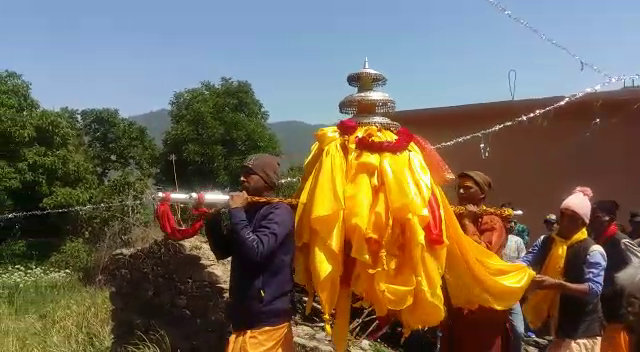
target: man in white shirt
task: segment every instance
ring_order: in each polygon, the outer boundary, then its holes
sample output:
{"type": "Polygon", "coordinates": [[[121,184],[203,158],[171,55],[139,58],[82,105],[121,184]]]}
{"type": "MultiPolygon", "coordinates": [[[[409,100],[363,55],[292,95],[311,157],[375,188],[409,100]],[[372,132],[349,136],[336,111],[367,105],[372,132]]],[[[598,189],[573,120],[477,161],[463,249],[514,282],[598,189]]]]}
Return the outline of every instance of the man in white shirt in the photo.
{"type": "MultiPolygon", "coordinates": [[[[525,323],[520,303],[518,303],[509,310],[509,318],[512,341],[511,342],[511,351],[522,351],[522,343],[525,332],[525,323]]],[[[520,237],[513,235],[508,235],[507,242],[502,253],[502,259],[507,262],[514,262],[522,258],[526,252],[526,248],[524,242],[520,237]]]]}

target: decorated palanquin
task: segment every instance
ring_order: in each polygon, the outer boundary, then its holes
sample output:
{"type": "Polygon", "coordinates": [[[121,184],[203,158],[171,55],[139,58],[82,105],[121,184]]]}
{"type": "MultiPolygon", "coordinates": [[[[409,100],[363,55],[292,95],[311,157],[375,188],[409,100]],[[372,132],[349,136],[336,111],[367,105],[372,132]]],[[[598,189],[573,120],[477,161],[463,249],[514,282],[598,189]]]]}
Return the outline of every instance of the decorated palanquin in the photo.
{"type": "Polygon", "coordinates": [[[374,307],[378,316],[392,316],[401,320],[406,331],[438,325],[445,317],[443,277],[452,306],[473,309],[480,305],[497,309],[509,309],[521,298],[535,273],[522,264],[508,264],[464,234],[450,205],[439,185],[455,178],[430,144],[386,117],[395,111],[395,102],[385,93],[373,89],[386,85],[386,78],[380,73],[369,68],[366,59],[363,70],[347,75],[347,83],[359,90],[340,101],[339,112],[353,116],[334,127],[323,128],[316,132],[316,140],[306,161],[300,187],[297,193],[295,278],[297,283],[304,285],[312,297],[318,295],[325,315],[326,329],[331,332],[336,349],[341,352],[346,349],[352,294],[361,297],[365,303],[374,307]],[[334,325],[330,325],[330,316],[335,310],[334,325]]]}

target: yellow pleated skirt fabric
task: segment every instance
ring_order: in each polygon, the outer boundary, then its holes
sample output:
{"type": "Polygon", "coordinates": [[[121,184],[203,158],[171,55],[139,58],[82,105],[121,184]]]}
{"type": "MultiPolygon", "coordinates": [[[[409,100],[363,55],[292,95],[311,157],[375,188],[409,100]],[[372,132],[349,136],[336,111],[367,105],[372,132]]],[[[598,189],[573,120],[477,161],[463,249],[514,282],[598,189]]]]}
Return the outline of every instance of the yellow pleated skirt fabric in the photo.
{"type": "Polygon", "coordinates": [[[523,264],[509,264],[476,243],[464,234],[441,188],[435,184],[419,148],[413,143],[402,153],[372,153],[356,149],[356,138],[365,136],[375,141],[392,141],[397,138],[393,132],[372,126],[361,127],[352,136],[342,137],[336,127],[322,128],[316,134],[316,141],[306,161],[300,187],[297,193],[295,279],[310,292],[318,295],[326,317],[336,309],[333,337],[338,351],[344,350],[351,302],[351,293],[355,293],[374,307],[379,317],[392,312],[398,315],[407,330],[429,327],[440,323],[445,315],[442,281],[444,276],[453,306],[472,309],[480,305],[498,309],[509,309],[521,298],[534,273],[523,264]],[[438,220],[442,223],[443,243],[435,244],[425,239],[425,228],[429,222],[438,220]],[[435,215],[428,212],[428,203],[431,196],[437,197],[440,209],[435,215]]]}

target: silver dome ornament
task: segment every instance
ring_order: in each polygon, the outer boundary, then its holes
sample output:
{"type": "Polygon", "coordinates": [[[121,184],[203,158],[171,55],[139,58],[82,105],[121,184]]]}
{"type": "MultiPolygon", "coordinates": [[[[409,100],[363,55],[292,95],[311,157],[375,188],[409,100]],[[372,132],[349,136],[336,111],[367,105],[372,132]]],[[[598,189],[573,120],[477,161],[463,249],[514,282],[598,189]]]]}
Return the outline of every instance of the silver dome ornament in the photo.
{"type": "Polygon", "coordinates": [[[347,76],[347,84],[358,89],[357,93],[351,94],[344,98],[339,104],[339,111],[343,114],[352,115],[351,118],[361,126],[374,126],[395,131],[401,128],[399,124],[390,120],[387,116],[395,112],[396,107],[395,102],[388,94],[373,89],[380,88],[386,85],[387,81],[386,77],[381,73],[370,68],[366,57],[362,69],[347,76]]]}
{"type": "Polygon", "coordinates": [[[347,80],[348,84],[352,87],[357,88],[361,87],[365,82],[362,79],[366,77],[368,81],[369,87],[364,87],[367,89],[379,88],[385,86],[387,82],[386,78],[383,74],[379,72],[369,68],[368,58],[366,58],[362,69],[358,72],[352,73],[347,76],[347,80]]]}

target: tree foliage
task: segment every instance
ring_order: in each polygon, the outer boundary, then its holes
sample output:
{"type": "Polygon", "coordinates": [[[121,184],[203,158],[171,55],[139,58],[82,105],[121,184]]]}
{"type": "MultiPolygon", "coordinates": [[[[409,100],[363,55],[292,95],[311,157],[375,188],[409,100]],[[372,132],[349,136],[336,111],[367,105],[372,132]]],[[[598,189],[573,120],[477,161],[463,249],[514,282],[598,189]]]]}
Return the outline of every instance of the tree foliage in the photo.
{"type": "Polygon", "coordinates": [[[4,176],[0,182],[0,194],[3,200],[0,204],[0,209],[7,211],[27,211],[44,208],[49,209],[87,204],[91,196],[87,190],[95,189],[97,184],[91,163],[85,152],[81,133],[77,125],[72,122],[64,112],[43,110],[30,111],[25,115],[19,116],[6,111],[0,114],[0,147],[3,151],[0,162],[0,173],[4,176]]]}
{"type": "MultiPolygon", "coordinates": [[[[41,211],[103,203],[141,199],[147,192],[157,156],[156,147],[144,128],[120,117],[116,109],[93,109],[78,111],[67,108],[56,110],[43,110],[31,95],[30,84],[15,72],[5,71],[0,74],[0,213],[41,211]]],[[[0,242],[8,237],[30,238],[34,237],[63,238],[71,234],[84,233],[89,236],[93,234],[80,230],[87,217],[87,213],[61,213],[0,220],[0,242]]],[[[96,217],[94,213],[91,217],[102,228],[88,227],[92,230],[104,231],[104,227],[122,220],[113,215],[96,217]]]]}
{"type": "Polygon", "coordinates": [[[83,234],[91,241],[96,242],[91,233],[98,232],[105,237],[97,240],[104,240],[108,237],[117,238],[124,238],[136,227],[143,225],[151,220],[149,209],[143,202],[148,199],[151,188],[152,178],[156,171],[158,152],[157,147],[145,128],[130,120],[123,118],[116,109],[87,109],[79,112],[79,120],[87,146],[87,152],[94,166],[94,173],[100,184],[94,199],[94,203],[123,203],[123,206],[108,208],[103,211],[86,214],[83,234]]]}
{"type": "MultiPolygon", "coordinates": [[[[239,167],[246,156],[256,153],[268,153],[279,155],[280,150],[277,139],[266,124],[269,116],[248,82],[222,78],[218,84],[203,82],[197,87],[177,92],[170,102],[171,128],[165,136],[161,155],[146,129],[133,121],[123,118],[116,109],[103,108],[79,110],[64,108],[57,110],[44,109],[32,95],[31,84],[15,71],[0,71],[0,214],[19,212],[46,212],[32,216],[18,216],[0,220],[0,252],[27,251],[29,257],[40,250],[31,245],[34,238],[40,238],[39,243],[84,243],[93,248],[107,237],[124,238],[144,222],[151,220],[150,208],[145,201],[155,174],[166,184],[173,185],[173,165],[168,156],[176,155],[176,171],[181,187],[194,190],[237,186],[239,167]],[[53,210],[96,205],[85,210],[48,212],[53,210]],[[81,237],[78,242],[68,241],[73,237],[81,237]]],[[[297,187],[296,181],[283,184],[279,191],[282,196],[291,196],[297,187]]],[[[294,178],[299,176],[300,170],[292,168],[284,177],[294,178]]],[[[69,253],[81,251],[70,248],[69,253]]]]}
{"type": "Polygon", "coordinates": [[[31,86],[29,82],[25,81],[21,75],[12,71],[4,70],[6,71],[0,71],[0,111],[5,111],[20,115],[32,112],[39,109],[39,103],[31,96],[31,86]]]}
{"type": "Polygon", "coordinates": [[[163,149],[159,176],[164,185],[169,187],[174,184],[173,164],[169,157],[175,156],[175,170],[180,188],[196,190],[235,186],[238,184],[238,174],[239,166],[248,155],[256,153],[269,153],[278,155],[280,150],[277,138],[266,125],[269,115],[257,98],[250,84],[245,81],[235,81],[229,78],[222,78],[218,85],[207,81],[203,82],[197,87],[184,90],[176,93],[170,103],[170,112],[172,124],[163,141],[163,149]]]}
{"type": "Polygon", "coordinates": [[[157,159],[157,149],[151,137],[143,126],[122,117],[116,109],[86,109],[79,113],[82,128],[87,141],[87,145],[90,157],[94,162],[100,180],[105,181],[116,173],[128,170],[136,172],[148,180],[153,176],[157,159]]]}
{"type": "Polygon", "coordinates": [[[300,179],[303,174],[303,166],[294,166],[285,171],[280,179],[283,181],[279,186],[277,190],[277,196],[284,198],[292,198],[297,191],[300,184],[300,179]]]}

